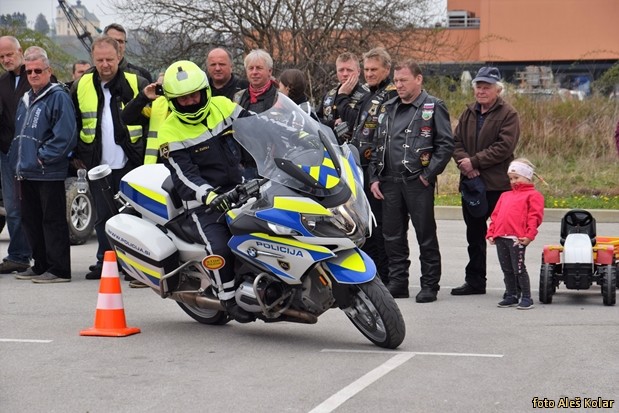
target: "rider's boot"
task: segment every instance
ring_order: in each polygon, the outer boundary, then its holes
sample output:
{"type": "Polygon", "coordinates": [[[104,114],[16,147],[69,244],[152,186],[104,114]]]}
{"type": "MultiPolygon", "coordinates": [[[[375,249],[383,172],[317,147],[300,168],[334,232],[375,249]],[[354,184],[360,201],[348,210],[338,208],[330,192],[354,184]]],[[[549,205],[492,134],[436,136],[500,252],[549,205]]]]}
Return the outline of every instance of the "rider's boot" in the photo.
{"type": "Polygon", "coordinates": [[[227,300],[221,301],[222,304],[231,317],[236,321],[240,323],[247,323],[252,322],[256,320],[256,316],[253,314],[241,308],[236,302],[235,297],[227,300]]]}

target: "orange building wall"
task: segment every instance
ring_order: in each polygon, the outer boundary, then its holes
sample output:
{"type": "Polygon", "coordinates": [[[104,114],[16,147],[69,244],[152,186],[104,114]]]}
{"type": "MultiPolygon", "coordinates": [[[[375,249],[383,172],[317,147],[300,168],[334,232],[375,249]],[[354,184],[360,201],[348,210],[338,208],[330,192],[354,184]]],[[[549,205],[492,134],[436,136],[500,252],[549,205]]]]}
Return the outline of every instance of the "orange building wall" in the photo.
{"type": "MultiPolygon", "coordinates": [[[[619,59],[619,0],[448,0],[448,10],[465,10],[474,12],[476,17],[480,18],[480,29],[447,29],[445,35],[453,41],[467,41],[457,49],[464,50],[478,50],[478,56],[471,56],[469,61],[547,61],[570,60],[608,60],[619,59]]],[[[440,57],[443,62],[451,60],[440,57]]]]}

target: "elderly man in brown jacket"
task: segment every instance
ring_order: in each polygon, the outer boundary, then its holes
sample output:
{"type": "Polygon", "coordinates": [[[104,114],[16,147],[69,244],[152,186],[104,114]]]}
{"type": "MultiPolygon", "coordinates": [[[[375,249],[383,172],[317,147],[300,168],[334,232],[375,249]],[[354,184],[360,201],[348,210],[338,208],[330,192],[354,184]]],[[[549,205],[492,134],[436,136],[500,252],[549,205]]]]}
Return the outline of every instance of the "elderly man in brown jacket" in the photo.
{"type": "Polygon", "coordinates": [[[487,220],[491,215],[501,193],[510,189],[510,183],[506,170],[513,159],[520,132],[520,123],[518,114],[514,108],[500,97],[503,86],[500,80],[500,71],[494,67],[481,67],[473,81],[474,94],[476,101],[468,106],[461,115],[454,133],[455,148],[453,157],[461,173],[460,181],[480,177],[485,185],[485,195],[488,207],[486,212],[480,215],[471,212],[464,202],[462,207],[468,245],[469,262],[465,268],[465,282],[462,286],[452,289],[451,295],[486,294],[486,244],[487,220]]]}

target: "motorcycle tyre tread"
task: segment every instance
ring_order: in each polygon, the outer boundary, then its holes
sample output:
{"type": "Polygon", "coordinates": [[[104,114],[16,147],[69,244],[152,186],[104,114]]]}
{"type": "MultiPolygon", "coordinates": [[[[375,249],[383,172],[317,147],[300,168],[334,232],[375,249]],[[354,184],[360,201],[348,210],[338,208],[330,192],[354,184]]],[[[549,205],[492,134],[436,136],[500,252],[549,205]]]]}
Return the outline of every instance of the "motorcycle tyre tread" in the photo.
{"type": "Polygon", "coordinates": [[[387,337],[383,342],[379,342],[370,337],[351,319],[351,321],[360,332],[377,346],[390,349],[395,349],[403,342],[406,332],[404,320],[400,310],[395,300],[384,285],[377,275],[371,281],[358,285],[357,288],[361,289],[366,295],[379,313],[385,326],[387,337]]]}
{"type": "Polygon", "coordinates": [[[182,310],[192,318],[202,324],[213,325],[224,325],[231,321],[232,319],[227,312],[223,311],[218,311],[211,317],[205,317],[192,310],[194,307],[184,303],[178,302],[177,303],[181,308],[182,310]]]}

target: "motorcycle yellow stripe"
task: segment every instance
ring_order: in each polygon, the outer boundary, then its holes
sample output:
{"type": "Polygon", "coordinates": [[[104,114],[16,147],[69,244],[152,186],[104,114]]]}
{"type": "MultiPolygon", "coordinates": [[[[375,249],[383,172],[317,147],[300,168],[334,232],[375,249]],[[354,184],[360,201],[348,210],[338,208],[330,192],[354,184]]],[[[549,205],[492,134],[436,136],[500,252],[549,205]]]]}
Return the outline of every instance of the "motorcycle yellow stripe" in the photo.
{"type": "Polygon", "coordinates": [[[130,186],[143,195],[155,201],[164,205],[166,205],[166,200],[165,195],[156,192],[152,190],[136,184],[134,183],[129,183],[130,186]]]}
{"type": "Polygon", "coordinates": [[[340,179],[339,178],[332,175],[330,175],[327,177],[326,188],[329,189],[334,187],[339,183],[340,179]]]}
{"type": "Polygon", "coordinates": [[[324,215],[331,216],[332,214],[329,210],[312,200],[295,197],[274,197],[274,208],[289,211],[318,215],[324,215]]]}
{"type": "Polygon", "coordinates": [[[132,260],[129,256],[122,253],[118,250],[116,250],[117,256],[123,261],[135,268],[155,278],[160,279],[162,274],[140,264],[134,260],[132,260]]]}
{"type": "Polygon", "coordinates": [[[316,180],[317,181],[319,181],[320,173],[320,166],[314,166],[310,167],[310,176],[316,180]]]}
{"type": "Polygon", "coordinates": [[[366,270],[365,264],[363,259],[361,255],[356,253],[349,256],[339,264],[342,267],[351,270],[361,272],[365,272],[366,270]]]}
{"type": "Polygon", "coordinates": [[[342,156],[340,158],[341,162],[340,162],[344,167],[344,171],[346,175],[346,179],[352,192],[353,196],[357,196],[356,189],[357,189],[355,184],[354,183],[354,174],[352,170],[351,166],[348,160],[342,156]]]}
{"type": "Polygon", "coordinates": [[[317,245],[313,245],[291,239],[282,237],[272,236],[262,233],[252,233],[251,235],[257,238],[260,238],[265,240],[295,247],[317,252],[333,255],[333,252],[327,248],[317,245]]]}
{"type": "Polygon", "coordinates": [[[332,169],[335,169],[334,163],[333,163],[332,159],[325,157],[322,164],[323,166],[328,167],[332,169]]]}

